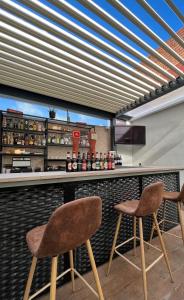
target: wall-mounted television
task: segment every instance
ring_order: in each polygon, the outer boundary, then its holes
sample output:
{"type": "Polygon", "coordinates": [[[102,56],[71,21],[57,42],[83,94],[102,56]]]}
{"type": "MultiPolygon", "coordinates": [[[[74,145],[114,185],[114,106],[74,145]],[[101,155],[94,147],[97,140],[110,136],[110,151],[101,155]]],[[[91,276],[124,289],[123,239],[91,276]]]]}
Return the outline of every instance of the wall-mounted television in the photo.
{"type": "Polygon", "coordinates": [[[146,141],[146,130],[145,126],[125,126],[121,125],[119,126],[115,126],[114,131],[115,144],[121,144],[138,145],[145,145],[146,141]]]}

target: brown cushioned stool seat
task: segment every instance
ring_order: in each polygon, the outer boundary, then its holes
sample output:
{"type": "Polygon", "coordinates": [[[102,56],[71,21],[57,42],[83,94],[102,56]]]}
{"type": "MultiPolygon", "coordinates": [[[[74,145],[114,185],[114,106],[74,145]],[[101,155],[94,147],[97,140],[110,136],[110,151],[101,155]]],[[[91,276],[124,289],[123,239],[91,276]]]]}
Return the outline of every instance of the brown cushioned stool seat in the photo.
{"type": "Polygon", "coordinates": [[[25,291],[23,300],[27,300],[30,299],[29,295],[38,257],[39,258],[50,257],[52,261],[51,268],[51,282],[31,296],[31,299],[35,298],[40,293],[50,286],[50,300],[56,300],[56,281],[64,275],[70,272],[71,274],[73,292],[75,289],[75,275],[82,277],[74,267],[73,250],[82,244],[86,244],[87,249],[97,288],[97,292],[83,279],[88,286],[98,299],[103,300],[104,299],[100,283],[92,250],[90,242],[90,238],[96,233],[101,224],[102,214],[102,202],[100,198],[95,196],[92,196],[72,201],[65,204],[56,209],[52,214],[47,224],[40,226],[34,228],[28,232],[26,238],[28,247],[33,257],[32,263],[25,291]],[[70,267],[57,277],[57,262],[58,256],[66,253],[69,252],[70,267]]]}
{"type": "Polygon", "coordinates": [[[178,201],[180,200],[178,198],[180,193],[178,192],[164,192],[163,195],[163,200],[178,201]]]}
{"type": "Polygon", "coordinates": [[[173,280],[169,262],[167,254],[165,247],[156,217],[156,213],[162,201],[163,193],[163,182],[158,182],[148,185],[143,191],[140,200],[129,200],[123,201],[115,206],[114,208],[119,214],[115,233],[108,266],[107,275],[109,274],[113,256],[115,253],[124,259],[128,262],[134,267],[138,270],[142,272],[143,279],[144,293],[144,299],[147,300],[147,280],[146,273],[158,262],[164,257],[170,274],[171,280],[173,280]],[[142,218],[148,216],[152,214],[156,225],[159,237],[162,250],[154,246],[153,248],[163,253],[153,262],[153,263],[146,267],[145,261],[144,246],[144,242],[143,229],[143,223],[142,218]],[[116,245],[117,240],[123,214],[124,215],[134,216],[133,236],[119,245],[116,245]],[[140,241],[141,255],[141,268],[128,259],[125,255],[118,251],[120,247],[131,241],[135,242],[134,243],[134,253],[136,253],[136,244],[137,240],[140,241]],[[136,229],[137,222],[137,218],[139,221],[139,227],[140,237],[137,237],[137,227],[136,229]]]}
{"type": "MultiPolygon", "coordinates": [[[[182,213],[182,203],[184,207],[184,183],[180,192],[170,191],[172,192],[166,191],[163,194],[164,205],[163,214],[163,216],[159,223],[162,232],[175,237],[178,238],[183,239],[183,245],[184,243],[184,217],[182,213]],[[175,203],[177,206],[178,213],[179,219],[179,223],[177,222],[172,222],[174,221],[167,218],[166,217],[166,208],[167,201],[175,203]],[[178,224],[180,224],[181,228],[181,236],[176,235],[172,233],[168,232],[165,231],[165,223],[169,223],[177,225],[178,224]]],[[[150,238],[150,243],[152,240],[155,228],[155,223],[153,222],[150,238]]]]}
{"type": "Polygon", "coordinates": [[[122,202],[119,204],[115,205],[114,209],[115,208],[118,211],[123,213],[126,214],[134,216],[139,204],[139,201],[137,200],[130,200],[132,201],[127,200],[123,202],[122,202]]]}

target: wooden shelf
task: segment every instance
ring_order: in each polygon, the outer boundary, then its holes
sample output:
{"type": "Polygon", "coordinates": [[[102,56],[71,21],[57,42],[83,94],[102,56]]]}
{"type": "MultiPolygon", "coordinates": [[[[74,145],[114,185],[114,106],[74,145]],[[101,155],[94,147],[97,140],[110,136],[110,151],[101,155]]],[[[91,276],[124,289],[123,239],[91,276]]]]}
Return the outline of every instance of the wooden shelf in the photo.
{"type": "Polygon", "coordinates": [[[3,128],[3,131],[9,132],[22,133],[27,134],[25,133],[30,134],[35,134],[39,135],[37,134],[44,135],[45,133],[45,131],[39,131],[29,130],[23,129],[25,130],[17,129],[12,128],[12,129],[7,128],[3,128]]]}
{"type": "Polygon", "coordinates": [[[28,154],[20,154],[6,153],[0,153],[1,156],[8,156],[23,157],[31,157],[29,156],[34,157],[44,157],[44,154],[30,154],[32,153],[28,154]]]}
{"type": "MultiPolygon", "coordinates": [[[[63,147],[73,147],[73,145],[71,144],[47,144],[47,146],[55,146],[58,147],[56,146],[63,147]]],[[[90,146],[85,146],[79,145],[79,148],[90,148],[90,146]]]]}
{"type": "Polygon", "coordinates": [[[58,159],[54,158],[56,159],[54,159],[48,158],[44,160],[51,161],[65,161],[67,160],[63,158],[62,160],[62,158],[58,159]]]}
{"type": "Polygon", "coordinates": [[[0,146],[5,147],[9,147],[13,148],[11,147],[16,148],[32,148],[43,149],[47,146],[43,146],[29,145],[15,145],[3,144],[0,146]]]}

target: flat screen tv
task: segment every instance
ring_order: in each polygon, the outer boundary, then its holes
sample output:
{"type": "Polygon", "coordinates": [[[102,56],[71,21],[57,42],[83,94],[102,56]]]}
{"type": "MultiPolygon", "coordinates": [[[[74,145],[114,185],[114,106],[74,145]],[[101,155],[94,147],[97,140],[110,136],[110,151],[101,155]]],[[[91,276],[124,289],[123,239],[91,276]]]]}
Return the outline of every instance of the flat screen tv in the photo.
{"type": "Polygon", "coordinates": [[[145,145],[145,133],[146,131],[145,126],[115,126],[115,130],[114,134],[115,140],[115,144],[122,144],[139,145],[145,145]]]}

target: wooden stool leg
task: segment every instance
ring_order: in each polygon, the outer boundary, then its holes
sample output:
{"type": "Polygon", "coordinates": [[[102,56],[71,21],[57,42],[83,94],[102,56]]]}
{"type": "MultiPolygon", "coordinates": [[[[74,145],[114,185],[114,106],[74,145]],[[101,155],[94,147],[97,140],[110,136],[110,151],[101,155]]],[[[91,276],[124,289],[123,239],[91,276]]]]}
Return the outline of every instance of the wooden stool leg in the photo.
{"type": "MultiPolygon", "coordinates": [[[[181,203],[179,202],[177,203],[178,207],[179,219],[180,223],[182,236],[183,242],[184,244],[184,218],[182,214],[181,203]]],[[[184,212],[183,213],[184,215],[184,212]]]]}
{"type": "Polygon", "coordinates": [[[70,250],[69,252],[70,266],[71,270],[72,268],[71,273],[72,287],[73,293],[75,290],[75,286],[74,271],[74,265],[73,254],[73,250],[70,250]]]}
{"type": "Polygon", "coordinates": [[[136,256],[136,241],[137,233],[136,235],[137,223],[137,219],[135,215],[134,218],[134,256],[136,256]]]}
{"type": "Polygon", "coordinates": [[[163,214],[163,221],[161,226],[161,230],[164,231],[165,229],[165,221],[166,207],[166,202],[167,200],[164,201],[163,214]]]}
{"type": "Polygon", "coordinates": [[[32,262],[28,278],[25,291],[24,294],[23,300],[28,300],[29,298],[30,291],[31,287],[34,274],[37,262],[37,258],[33,256],[32,261],[32,262]]]}
{"type": "Polygon", "coordinates": [[[153,215],[155,224],[157,231],[159,237],[162,250],[165,258],[166,264],[168,268],[170,274],[171,280],[171,282],[175,282],[173,280],[173,278],[171,270],[169,261],[167,253],[165,246],[160,230],[156,215],[155,212],[153,215]]]}
{"type": "Polygon", "coordinates": [[[51,279],[50,294],[50,300],[55,300],[56,298],[56,286],[57,270],[57,263],[58,257],[56,256],[54,257],[52,257],[51,272],[51,279]]]}
{"type": "Polygon", "coordinates": [[[112,247],[110,257],[108,266],[107,273],[106,275],[108,276],[109,274],[112,261],[112,260],[114,253],[117,240],[120,227],[122,218],[122,214],[120,213],[117,223],[116,228],[115,234],[112,247]]]}
{"type": "MultiPolygon", "coordinates": [[[[155,229],[155,223],[153,218],[153,222],[151,231],[149,243],[151,244],[152,242],[153,236],[155,229]]],[[[156,216],[157,218],[158,212],[158,211],[157,209],[156,216]]]]}
{"type": "Polygon", "coordinates": [[[97,271],[96,264],[94,259],[93,252],[91,246],[90,240],[87,240],[86,245],[88,252],[89,257],[92,269],[94,276],[94,277],[96,284],[99,297],[100,300],[104,300],[104,298],[101,286],[99,279],[98,273],[97,271]]]}
{"type": "Polygon", "coordinates": [[[144,299],[147,300],[147,281],[146,272],[145,257],[144,248],[144,244],[143,229],[142,218],[139,218],[139,226],[140,236],[140,240],[141,256],[142,272],[143,281],[144,291],[144,299]]]}

